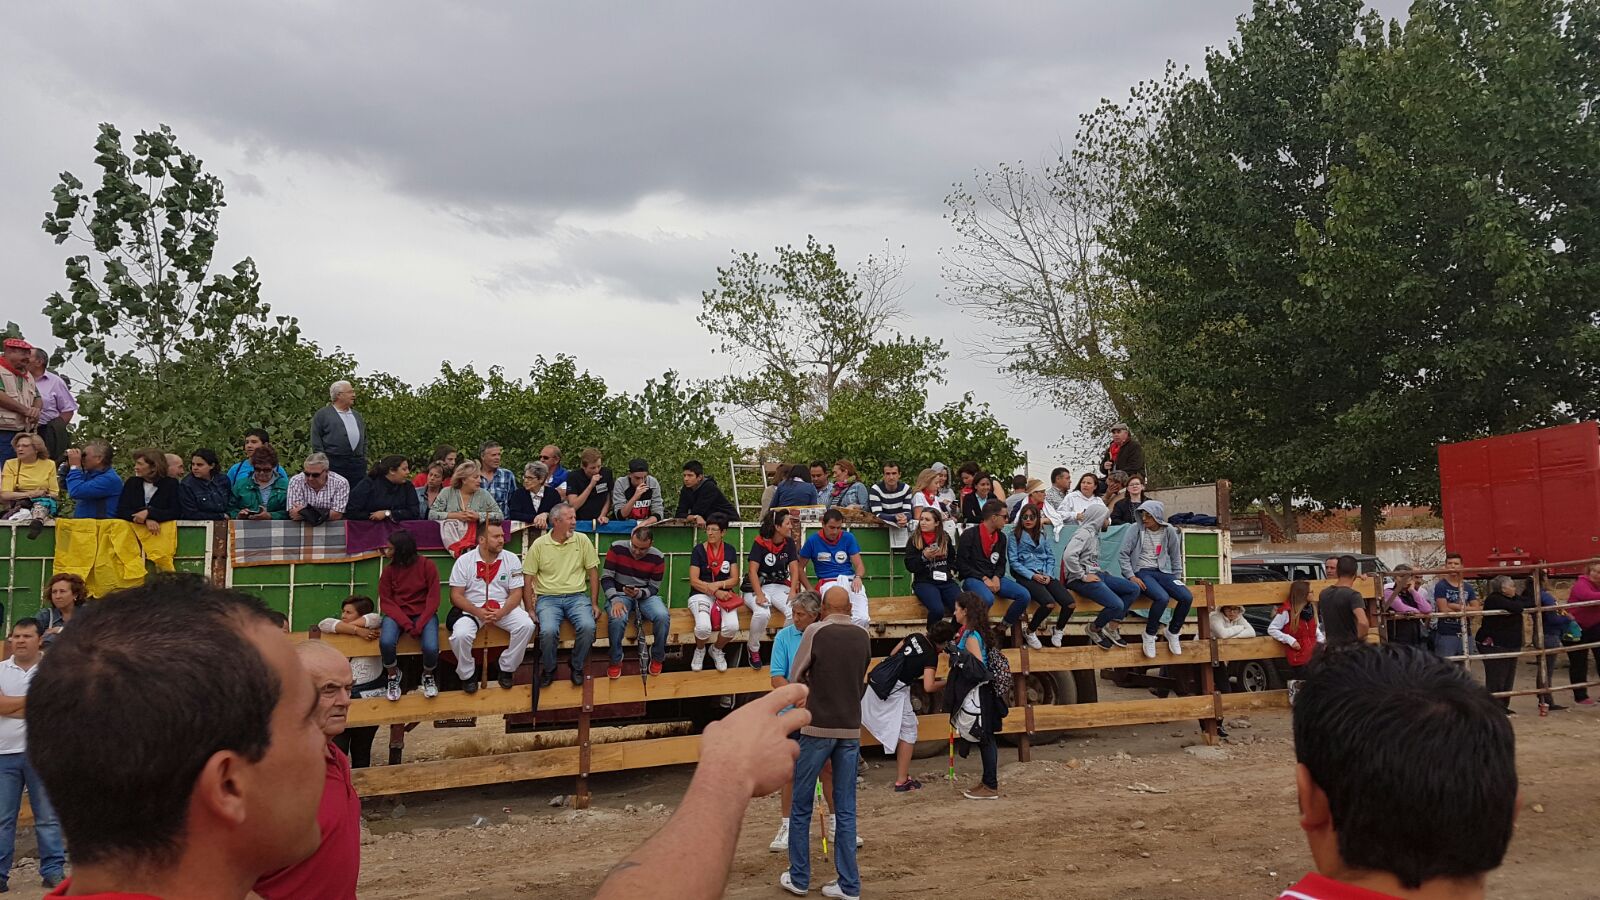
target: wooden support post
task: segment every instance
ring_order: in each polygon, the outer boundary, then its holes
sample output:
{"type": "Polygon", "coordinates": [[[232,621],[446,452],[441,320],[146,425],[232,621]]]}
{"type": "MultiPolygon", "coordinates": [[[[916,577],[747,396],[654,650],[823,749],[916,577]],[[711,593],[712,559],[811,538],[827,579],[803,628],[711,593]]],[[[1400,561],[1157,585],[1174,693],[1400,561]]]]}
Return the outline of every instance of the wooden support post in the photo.
{"type": "Polygon", "coordinates": [[[1373,594],[1368,609],[1368,621],[1372,623],[1371,631],[1374,636],[1374,641],[1368,641],[1381,643],[1387,639],[1385,623],[1386,612],[1383,597],[1383,579],[1381,573],[1375,572],[1370,575],[1373,583],[1373,594]]]}
{"type": "Polygon", "coordinates": [[[1014,643],[1019,649],[1020,671],[1014,677],[1016,694],[1015,703],[1024,710],[1024,731],[1020,734],[1017,746],[1020,762],[1031,762],[1031,736],[1034,731],[1034,713],[1027,686],[1029,674],[1029,659],[1027,642],[1023,639],[1025,626],[1022,621],[1014,622],[1012,631],[1014,643]]]}
{"type": "Polygon", "coordinates": [[[389,744],[388,765],[400,765],[403,761],[403,752],[406,732],[409,726],[405,723],[394,723],[389,726],[389,744]]]}
{"type": "Polygon", "coordinates": [[[1219,528],[1226,532],[1231,528],[1231,482],[1227,479],[1219,479],[1215,483],[1217,517],[1219,528]]]}
{"type": "Polygon", "coordinates": [[[231,567],[229,536],[230,530],[227,521],[213,523],[211,530],[211,570],[208,574],[214,586],[221,588],[226,586],[228,572],[231,567]]]}
{"type": "Polygon", "coordinates": [[[1547,668],[1550,657],[1544,654],[1545,647],[1542,609],[1543,573],[1542,566],[1534,569],[1530,576],[1533,601],[1531,614],[1533,630],[1534,647],[1542,652],[1536,658],[1536,686],[1546,692],[1538,695],[1538,710],[1540,716],[1548,716],[1549,704],[1554,697],[1549,691],[1550,685],[1549,672],[1547,668]]]}
{"type": "Polygon", "coordinates": [[[1205,606],[1198,618],[1198,639],[1208,648],[1209,662],[1203,667],[1202,680],[1203,692],[1211,696],[1213,705],[1213,717],[1204,720],[1205,741],[1209,746],[1217,743],[1220,722],[1223,714],[1221,693],[1216,680],[1216,668],[1219,663],[1217,640],[1211,630],[1209,617],[1215,601],[1214,585],[1207,580],[1204,584],[1205,606]]]}
{"type": "Polygon", "coordinates": [[[576,798],[575,804],[577,809],[588,809],[590,798],[588,779],[591,769],[591,751],[590,734],[591,716],[594,709],[594,683],[592,678],[585,677],[582,689],[582,704],[579,715],[576,739],[579,753],[576,798]]]}

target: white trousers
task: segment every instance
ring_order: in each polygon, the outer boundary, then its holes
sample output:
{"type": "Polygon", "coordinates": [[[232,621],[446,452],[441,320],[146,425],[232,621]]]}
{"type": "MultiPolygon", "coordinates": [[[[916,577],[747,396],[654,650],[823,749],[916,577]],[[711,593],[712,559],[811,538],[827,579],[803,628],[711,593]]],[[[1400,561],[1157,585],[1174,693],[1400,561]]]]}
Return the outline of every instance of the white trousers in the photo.
{"type": "Polygon", "coordinates": [[[869,601],[868,597],[864,590],[859,592],[851,589],[854,575],[841,575],[829,581],[816,583],[816,592],[826,600],[826,591],[832,585],[837,584],[843,587],[849,592],[851,607],[850,614],[853,622],[864,629],[868,628],[870,624],[869,601]]]}
{"type": "MultiPolygon", "coordinates": [[[[706,642],[712,638],[711,610],[716,601],[706,594],[694,594],[687,600],[687,605],[693,617],[695,638],[697,642],[706,642]]],[[[721,613],[721,619],[719,632],[721,636],[731,638],[736,636],[739,629],[738,609],[730,610],[723,609],[721,613]]]]}
{"type": "Polygon", "coordinates": [[[754,651],[758,651],[761,640],[765,638],[768,625],[773,608],[782,612],[787,623],[793,615],[790,603],[791,589],[787,584],[768,584],[760,586],[760,595],[750,592],[744,594],[745,604],[751,611],[748,645],[754,651]]]}
{"type": "MultiPolygon", "coordinates": [[[[509,635],[509,643],[499,656],[499,665],[502,672],[513,672],[520,666],[535,631],[535,624],[525,608],[520,605],[506,614],[496,623],[490,626],[501,628],[509,635]]],[[[479,621],[471,615],[462,615],[457,619],[452,628],[448,642],[457,659],[456,671],[459,678],[464,680],[474,676],[475,664],[473,653],[473,644],[479,632],[479,621]]]]}

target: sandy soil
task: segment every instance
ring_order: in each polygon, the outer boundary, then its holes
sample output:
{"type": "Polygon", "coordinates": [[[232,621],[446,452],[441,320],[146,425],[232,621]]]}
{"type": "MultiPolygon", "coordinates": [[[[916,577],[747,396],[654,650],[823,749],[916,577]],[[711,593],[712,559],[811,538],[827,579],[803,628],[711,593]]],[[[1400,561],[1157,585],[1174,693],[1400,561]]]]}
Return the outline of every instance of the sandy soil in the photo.
{"type": "MultiPolygon", "coordinates": [[[[1236,722],[1222,759],[1201,759],[1184,748],[1200,744],[1194,723],[1079,731],[1057,745],[1036,749],[1029,764],[1002,747],[1001,801],[978,803],[961,799],[957,787],[976,781],[977,757],[956,761],[958,782],[944,781],[945,757],[917,761],[913,769],[930,787],[904,796],[892,793],[893,762],[870,750],[858,806],[865,843],[859,857],[865,892],[873,896],[968,895],[980,883],[984,894],[1012,898],[1271,898],[1311,865],[1296,819],[1288,713],[1271,712],[1236,722]],[[1168,793],[1141,793],[1128,788],[1139,783],[1168,793]]],[[[571,779],[369,801],[360,895],[364,898],[577,898],[590,896],[609,866],[666,820],[690,776],[689,766],[596,776],[591,810],[550,808],[551,797],[572,791],[571,779]]],[[[1491,894],[1495,898],[1600,898],[1600,755],[1600,708],[1567,710],[1541,719],[1525,697],[1516,720],[1524,809],[1506,864],[1491,877],[1491,894]]],[[[727,897],[776,897],[785,856],[767,851],[779,816],[776,797],[756,800],[747,814],[727,897]]],[[[428,754],[469,734],[413,731],[418,750],[428,754]]],[[[39,897],[30,859],[11,879],[17,897],[39,897]]],[[[831,866],[813,840],[818,883],[831,877],[831,866]]]]}

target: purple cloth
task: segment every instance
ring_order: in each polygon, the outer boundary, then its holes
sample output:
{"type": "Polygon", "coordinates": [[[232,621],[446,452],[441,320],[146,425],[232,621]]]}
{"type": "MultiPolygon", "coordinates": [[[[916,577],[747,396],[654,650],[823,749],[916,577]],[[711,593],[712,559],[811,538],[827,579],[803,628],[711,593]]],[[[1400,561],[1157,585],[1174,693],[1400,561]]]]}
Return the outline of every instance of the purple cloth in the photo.
{"type": "Polygon", "coordinates": [[[63,412],[77,412],[78,406],[70,390],[62,378],[51,372],[46,372],[34,380],[42,401],[40,424],[52,422],[63,412]]]}
{"type": "Polygon", "coordinates": [[[1400,614],[1428,614],[1434,612],[1433,606],[1426,597],[1425,593],[1419,588],[1408,591],[1401,591],[1390,587],[1385,593],[1385,598],[1390,609],[1400,614]]]}
{"type": "Polygon", "coordinates": [[[379,521],[345,520],[346,552],[352,555],[371,553],[381,550],[387,543],[390,535],[402,529],[411,533],[419,550],[441,550],[447,547],[441,537],[440,522],[428,520],[379,521]]]}

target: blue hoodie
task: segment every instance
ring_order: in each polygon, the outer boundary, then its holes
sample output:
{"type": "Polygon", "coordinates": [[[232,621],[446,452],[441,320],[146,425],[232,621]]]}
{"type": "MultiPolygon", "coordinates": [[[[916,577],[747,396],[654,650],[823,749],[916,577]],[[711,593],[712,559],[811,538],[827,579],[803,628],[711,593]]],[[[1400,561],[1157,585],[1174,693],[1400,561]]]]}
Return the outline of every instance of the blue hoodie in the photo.
{"type": "Polygon", "coordinates": [[[66,492],[75,502],[74,519],[99,519],[114,518],[118,499],[124,482],[112,468],[107,468],[95,471],[78,468],[71,468],[66,477],[66,492]]]}
{"type": "Polygon", "coordinates": [[[1146,500],[1136,510],[1135,523],[1127,530],[1120,553],[1120,567],[1124,578],[1131,579],[1135,576],[1134,561],[1141,537],[1146,531],[1141,514],[1148,513],[1163,528],[1157,569],[1181,581],[1184,576],[1184,561],[1182,553],[1182,538],[1177,528],[1167,523],[1164,513],[1164,504],[1157,500],[1146,500]]]}

